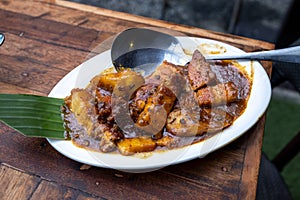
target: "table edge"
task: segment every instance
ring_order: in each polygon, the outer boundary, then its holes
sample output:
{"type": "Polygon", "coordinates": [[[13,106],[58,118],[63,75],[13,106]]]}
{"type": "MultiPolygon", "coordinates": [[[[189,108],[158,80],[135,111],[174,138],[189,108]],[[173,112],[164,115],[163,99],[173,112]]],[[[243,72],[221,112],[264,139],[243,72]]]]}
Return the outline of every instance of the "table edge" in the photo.
{"type": "Polygon", "coordinates": [[[258,46],[263,49],[268,50],[274,49],[275,45],[271,43],[264,41],[244,37],[230,34],[226,33],[217,32],[200,28],[165,21],[131,14],[107,9],[89,5],[69,1],[61,0],[50,0],[50,2],[59,6],[65,7],[82,11],[104,16],[114,18],[120,19],[133,22],[144,23],[145,25],[149,25],[153,26],[166,28],[192,35],[204,35],[208,38],[212,38],[218,40],[225,41],[233,43],[238,43],[243,45],[247,45],[252,44],[249,46],[258,46]]]}

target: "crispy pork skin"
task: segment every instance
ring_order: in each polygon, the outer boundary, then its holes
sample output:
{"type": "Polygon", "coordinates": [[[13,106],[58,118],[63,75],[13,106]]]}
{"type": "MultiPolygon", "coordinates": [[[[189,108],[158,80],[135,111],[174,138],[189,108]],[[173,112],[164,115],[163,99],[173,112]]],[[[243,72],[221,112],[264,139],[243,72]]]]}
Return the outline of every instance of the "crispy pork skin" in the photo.
{"type": "Polygon", "coordinates": [[[214,86],[206,87],[201,89],[196,92],[196,98],[198,102],[199,106],[214,106],[225,105],[227,104],[238,100],[238,90],[236,86],[231,82],[227,82],[229,83],[218,84],[214,86]]]}
{"type": "Polygon", "coordinates": [[[174,135],[182,137],[186,137],[203,135],[205,133],[210,133],[220,131],[227,127],[231,125],[234,119],[232,116],[223,110],[218,108],[210,109],[206,108],[201,110],[200,115],[200,119],[201,120],[197,121],[186,112],[183,110],[177,109],[173,111],[169,114],[166,126],[166,130],[174,135]]]}

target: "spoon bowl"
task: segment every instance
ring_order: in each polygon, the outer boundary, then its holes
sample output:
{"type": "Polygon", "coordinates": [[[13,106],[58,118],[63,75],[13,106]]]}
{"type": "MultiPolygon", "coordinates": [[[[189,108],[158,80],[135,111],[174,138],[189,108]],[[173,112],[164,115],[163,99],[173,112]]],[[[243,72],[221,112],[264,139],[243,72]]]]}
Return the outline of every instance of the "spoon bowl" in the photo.
{"type": "Polygon", "coordinates": [[[122,32],[117,36],[113,42],[111,50],[111,57],[115,68],[118,71],[125,68],[131,68],[136,71],[142,72],[144,76],[153,72],[158,65],[164,60],[166,60],[175,64],[182,65],[186,64],[188,61],[185,57],[180,44],[178,40],[174,37],[170,35],[160,32],[149,29],[141,28],[132,28],[126,30],[122,32]]]}
{"type": "Polygon", "coordinates": [[[2,45],[5,39],[5,37],[3,33],[0,33],[0,47],[2,45]]]}

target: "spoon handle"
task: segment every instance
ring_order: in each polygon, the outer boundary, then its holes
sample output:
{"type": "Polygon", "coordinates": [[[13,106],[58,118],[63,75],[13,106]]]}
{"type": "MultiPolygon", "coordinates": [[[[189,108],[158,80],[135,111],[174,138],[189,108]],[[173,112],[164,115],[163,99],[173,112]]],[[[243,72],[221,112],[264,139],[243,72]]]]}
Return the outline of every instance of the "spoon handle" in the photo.
{"type": "Polygon", "coordinates": [[[221,55],[223,54],[217,55],[213,55],[205,57],[207,61],[208,60],[223,60],[240,59],[259,60],[263,60],[276,61],[294,63],[300,63],[300,46],[294,46],[296,47],[291,47],[282,49],[274,50],[259,52],[247,53],[237,54],[225,55],[227,54],[221,55]]]}
{"type": "Polygon", "coordinates": [[[3,43],[5,38],[3,33],[0,33],[0,47],[3,43]]]}

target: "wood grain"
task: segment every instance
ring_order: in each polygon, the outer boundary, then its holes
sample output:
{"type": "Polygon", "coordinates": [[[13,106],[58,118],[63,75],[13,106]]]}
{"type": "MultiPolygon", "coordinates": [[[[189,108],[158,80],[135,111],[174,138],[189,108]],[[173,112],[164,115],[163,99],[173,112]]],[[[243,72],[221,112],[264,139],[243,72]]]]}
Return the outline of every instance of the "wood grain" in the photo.
{"type": "Polygon", "coordinates": [[[16,86],[16,85],[9,84],[1,82],[0,83],[0,93],[17,94],[31,94],[35,95],[46,96],[47,94],[42,92],[38,92],[34,90],[24,88],[16,86]]]}
{"type": "Polygon", "coordinates": [[[11,199],[25,200],[29,199],[33,200],[50,199],[56,200],[57,199],[65,199],[90,200],[99,199],[100,197],[90,195],[79,190],[69,187],[64,186],[64,185],[49,181],[41,177],[23,172],[13,167],[6,164],[0,164],[0,181],[1,179],[0,195],[2,200],[11,199]]]}
{"type": "Polygon", "coordinates": [[[50,199],[56,200],[57,199],[74,199],[76,195],[76,193],[74,190],[67,188],[62,187],[62,186],[57,184],[53,182],[48,182],[50,181],[43,180],[39,185],[31,197],[31,200],[50,199]]]}
{"type": "Polygon", "coordinates": [[[40,40],[42,37],[42,42],[47,43],[63,46],[80,50],[87,51],[91,45],[91,44],[98,36],[98,31],[91,29],[83,28],[64,23],[52,21],[38,17],[37,18],[23,14],[7,11],[2,11],[0,15],[1,18],[6,19],[1,23],[0,27],[2,30],[4,26],[7,31],[23,37],[26,36],[33,39],[40,40]]]}
{"type": "Polygon", "coordinates": [[[15,170],[5,165],[1,164],[0,167],[0,178],[1,182],[0,193],[1,199],[29,199],[36,186],[37,186],[40,180],[38,177],[29,175],[27,173],[15,170]]]}

